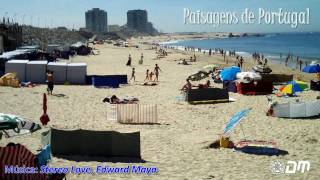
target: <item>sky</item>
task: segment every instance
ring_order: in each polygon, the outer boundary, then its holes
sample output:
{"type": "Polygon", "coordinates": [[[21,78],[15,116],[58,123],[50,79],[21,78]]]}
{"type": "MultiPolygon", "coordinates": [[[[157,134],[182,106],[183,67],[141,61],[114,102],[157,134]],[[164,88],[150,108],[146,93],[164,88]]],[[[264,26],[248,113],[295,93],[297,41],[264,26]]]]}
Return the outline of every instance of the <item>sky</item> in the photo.
{"type": "Polygon", "coordinates": [[[42,27],[47,26],[51,27],[64,26],[71,28],[85,27],[85,12],[90,9],[95,8],[99,8],[107,11],[109,24],[117,24],[122,25],[126,24],[126,11],[134,9],[144,9],[148,11],[148,20],[153,23],[155,27],[162,32],[267,32],[316,31],[320,31],[320,0],[159,0],[161,1],[153,0],[0,0],[1,4],[0,9],[0,17],[9,17],[21,23],[42,27]],[[257,17],[258,9],[262,8],[269,11],[278,11],[279,7],[287,11],[305,11],[308,7],[310,10],[310,21],[308,25],[301,25],[294,29],[288,25],[280,25],[260,24],[256,23],[252,24],[240,24],[222,25],[215,27],[211,25],[205,24],[196,25],[192,24],[184,24],[184,7],[193,11],[212,12],[236,12],[240,15],[247,7],[254,12],[257,17]]]}

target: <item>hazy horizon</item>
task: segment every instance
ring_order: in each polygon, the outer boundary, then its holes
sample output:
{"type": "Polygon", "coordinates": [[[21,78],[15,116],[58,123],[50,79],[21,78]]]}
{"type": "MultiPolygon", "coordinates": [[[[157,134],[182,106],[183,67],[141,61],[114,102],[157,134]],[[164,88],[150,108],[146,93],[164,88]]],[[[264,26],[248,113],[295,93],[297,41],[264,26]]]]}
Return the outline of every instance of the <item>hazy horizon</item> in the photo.
{"type": "Polygon", "coordinates": [[[0,7],[0,17],[9,17],[17,22],[40,27],[51,27],[64,26],[70,29],[75,28],[85,27],[85,12],[90,9],[95,8],[99,8],[108,12],[108,24],[112,25],[116,24],[120,26],[126,24],[126,11],[134,9],[144,9],[148,11],[148,18],[158,30],[165,33],[192,32],[233,32],[262,33],[303,32],[320,32],[320,13],[318,10],[320,7],[320,3],[316,0],[298,1],[300,0],[285,0],[281,1],[271,0],[253,0],[249,1],[239,0],[226,0],[222,1],[214,0],[204,0],[200,2],[196,2],[191,0],[182,1],[174,1],[166,0],[154,2],[143,0],[111,0],[107,1],[99,0],[57,0],[53,1],[43,0],[32,0],[26,1],[12,0],[7,2],[0,7]],[[301,25],[294,29],[287,25],[245,24],[239,24],[223,25],[219,27],[215,27],[203,24],[199,25],[189,24],[184,24],[184,8],[188,8],[194,11],[227,12],[243,12],[246,7],[255,12],[259,8],[263,8],[272,11],[282,8],[287,11],[303,11],[308,7],[310,10],[310,24],[306,25],[301,25]]]}

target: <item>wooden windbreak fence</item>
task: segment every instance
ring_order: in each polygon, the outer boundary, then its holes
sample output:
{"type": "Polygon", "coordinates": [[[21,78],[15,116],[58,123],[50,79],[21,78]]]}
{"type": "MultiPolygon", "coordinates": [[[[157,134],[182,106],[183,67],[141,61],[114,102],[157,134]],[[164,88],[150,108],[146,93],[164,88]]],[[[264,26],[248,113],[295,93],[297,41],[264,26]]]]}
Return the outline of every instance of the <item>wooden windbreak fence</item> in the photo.
{"type": "Polygon", "coordinates": [[[157,105],[134,104],[108,104],[107,107],[107,119],[110,120],[116,120],[120,123],[129,124],[153,124],[158,123],[158,118],[157,105]]]}

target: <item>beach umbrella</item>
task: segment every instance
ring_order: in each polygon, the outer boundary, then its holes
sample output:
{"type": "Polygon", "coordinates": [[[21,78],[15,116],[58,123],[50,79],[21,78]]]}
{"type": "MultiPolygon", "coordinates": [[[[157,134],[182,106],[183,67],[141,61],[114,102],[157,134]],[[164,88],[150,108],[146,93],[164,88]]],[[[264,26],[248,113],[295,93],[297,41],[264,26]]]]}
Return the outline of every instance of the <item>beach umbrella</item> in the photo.
{"type": "Polygon", "coordinates": [[[299,81],[290,81],[287,85],[283,86],[279,89],[282,92],[288,94],[295,94],[297,92],[301,92],[307,88],[308,88],[308,86],[305,82],[299,81]]]}
{"type": "Polygon", "coordinates": [[[44,125],[46,125],[50,120],[47,114],[47,98],[45,92],[43,95],[43,114],[40,118],[41,123],[44,125]]]}
{"type": "Polygon", "coordinates": [[[319,64],[315,64],[313,65],[309,65],[305,67],[304,67],[302,71],[308,73],[320,73],[320,65],[319,64]]]}
{"type": "Polygon", "coordinates": [[[251,108],[247,109],[245,109],[236,113],[229,121],[226,125],[225,129],[224,130],[223,134],[227,134],[227,133],[231,132],[236,125],[242,121],[247,114],[251,111],[251,108]]]}
{"type": "Polygon", "coordinates": [[[232,81],[236,79],[236,77],[237,73],[241,72],[240,68],[236,66],[231,66],[233,67],[227,67],[222,70],[220,74],[220,76],[223,82],[224,81],[232,81]]]}

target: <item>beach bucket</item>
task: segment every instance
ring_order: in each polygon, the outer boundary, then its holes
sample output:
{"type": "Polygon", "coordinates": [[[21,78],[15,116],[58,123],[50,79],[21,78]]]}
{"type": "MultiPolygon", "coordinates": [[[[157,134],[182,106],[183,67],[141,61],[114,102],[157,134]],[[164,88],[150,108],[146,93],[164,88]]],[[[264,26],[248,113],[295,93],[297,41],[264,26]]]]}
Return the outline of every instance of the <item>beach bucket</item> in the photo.
{"type": "Polygon", "coordinates": [[[224,148],[228,148],[229,146],[229,144],[230,142],[228,137],[221,137],[220,140],[220,147],[224,148]]]}

